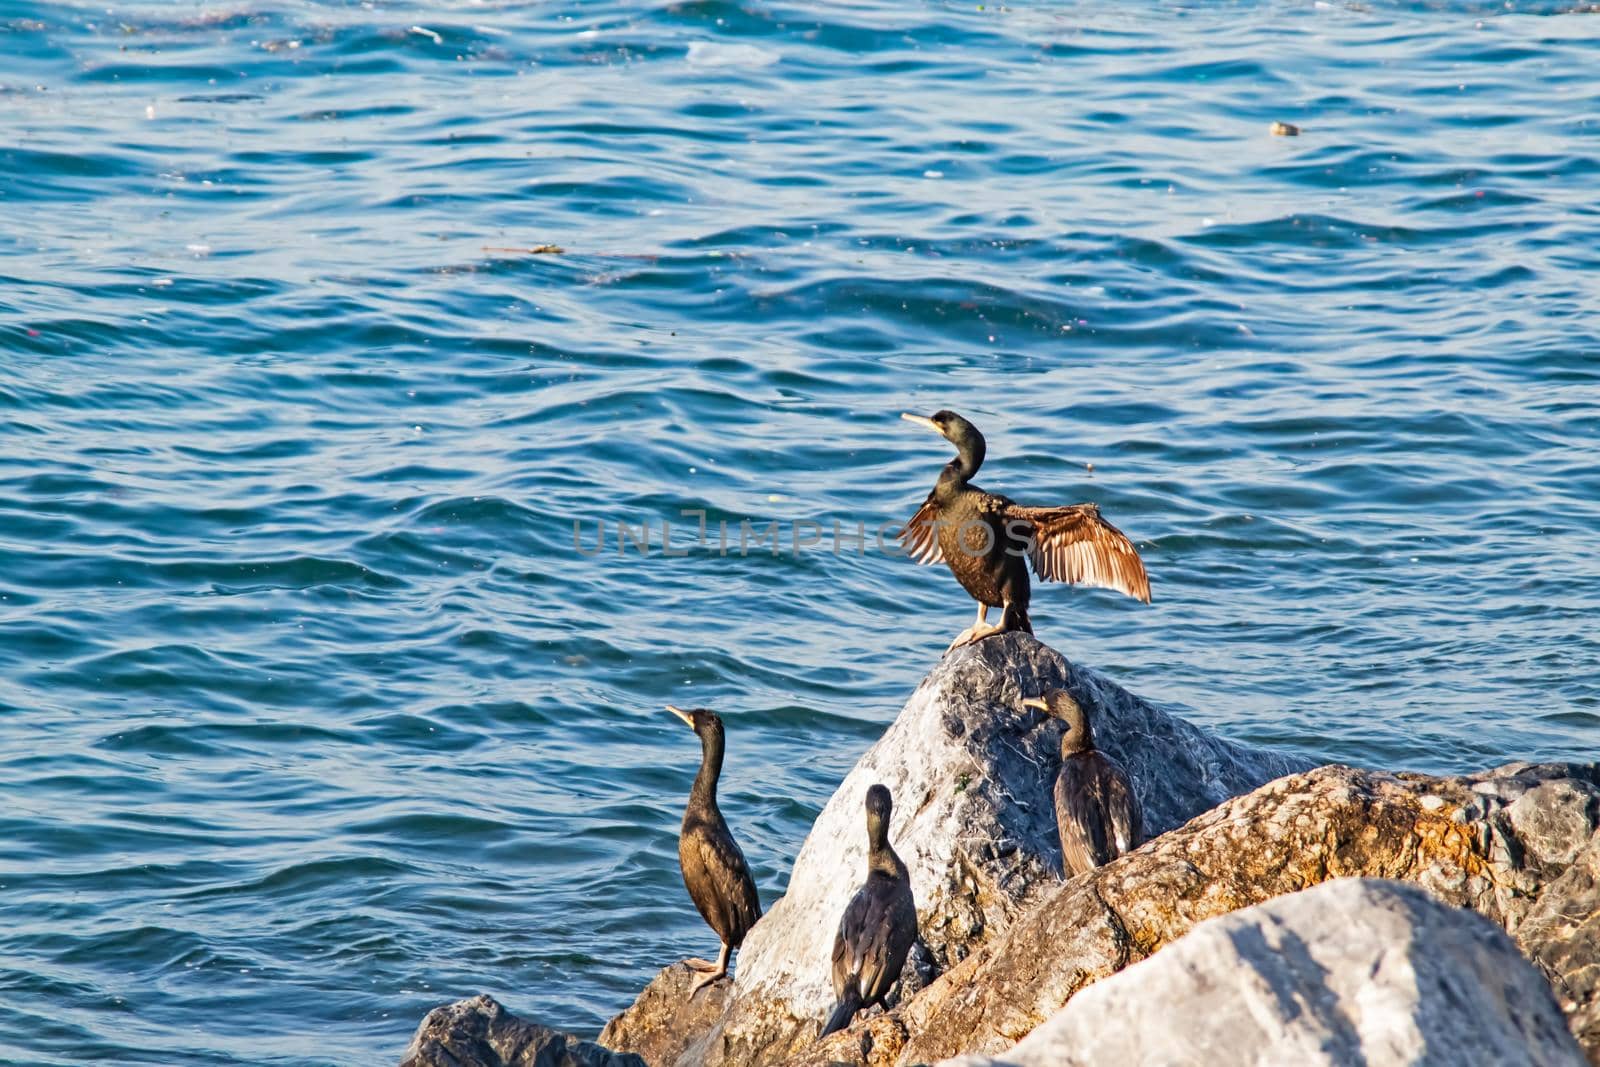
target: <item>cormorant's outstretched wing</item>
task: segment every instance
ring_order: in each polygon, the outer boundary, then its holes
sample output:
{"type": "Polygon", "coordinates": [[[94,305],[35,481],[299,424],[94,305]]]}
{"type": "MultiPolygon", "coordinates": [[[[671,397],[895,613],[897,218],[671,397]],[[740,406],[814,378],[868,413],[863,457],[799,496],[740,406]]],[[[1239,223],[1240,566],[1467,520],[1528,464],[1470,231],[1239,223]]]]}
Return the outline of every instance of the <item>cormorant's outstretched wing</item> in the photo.
{"type": "Polygon", "coordinates": [[[944,560],[938,537],[938,509],[934,501],[934,495],[932,491],[902,531],[900,540],[910,556],[918,563],[932,565],[944,560]]]}
{"type": "Polygon", "coordinates": [[[1007,501],[1003,512],[1008,521],[1025,523],[1029,532],[1029,560],[1040,579],[1082,584],[1115,590],[1149,604],[1150,598],[1149,579],[1134,544],[1119,530],[1100,516],[1097,505],[1085,504],[1061,507],[1025,507],[1007,501]]]}

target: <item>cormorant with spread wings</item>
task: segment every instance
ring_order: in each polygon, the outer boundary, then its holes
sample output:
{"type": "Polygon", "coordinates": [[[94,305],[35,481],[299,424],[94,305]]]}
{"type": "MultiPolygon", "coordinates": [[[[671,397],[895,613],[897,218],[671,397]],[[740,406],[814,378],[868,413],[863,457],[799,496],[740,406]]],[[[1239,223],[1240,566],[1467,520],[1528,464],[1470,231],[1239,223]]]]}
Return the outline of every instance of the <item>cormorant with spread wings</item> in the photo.
{"type": "Polygon", "coordinates": [[[978,603],[977,621],[954,640],[951,649],[1010,629],[1032,633],[1028,610],[1030,594],[1028,563],[1040,578],[1114,589],[1148,604],[1150,600],[1149,580],[1136,548],[1120,530],[1102,518],[1094,503],[1054,507],[1027,507],[970,483],[985,458],[986,442],[974,425],[954,412],[943,410],[930,417],[906,414],[901,417],[936,430],[956,447],[958,455],[942,469],[936,485],[905,528],[901,540],[917,563],[946,562],[959,582],[978,603]],[[998,626],[986,622],[989,608],[1002,610],[998,626]]]}

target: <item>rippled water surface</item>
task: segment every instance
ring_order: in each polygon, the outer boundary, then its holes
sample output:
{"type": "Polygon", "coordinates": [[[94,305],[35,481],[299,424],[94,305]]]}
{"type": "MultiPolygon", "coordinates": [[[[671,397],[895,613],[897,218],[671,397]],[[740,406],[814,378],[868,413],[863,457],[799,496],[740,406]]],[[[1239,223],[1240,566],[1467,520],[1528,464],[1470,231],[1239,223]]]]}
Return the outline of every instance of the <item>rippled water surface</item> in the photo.
{"type": "Polygon", "coordinates": [[[1035,590],[1040,637],[1233,737],[1343,761],[1441,771],[1593,754],[1600,739],[1600,89],[1600,17],[1515,4],[638,3],[0,1],[0,1060],[28,1063],[391,1063],[429,1006],[483,989],[549,1023],[591,1034],[664,962],[716,949],[678,881],[675,827],[699,751],[662,702],[716,706],[732,735],[724,800],[769,902],[829,791],[972,612],[950,576],[877,550],[875,530],[911,514],[948,450],[895,415],[953,406],[989,433],[985,484],[1035,504],[1097,499],[1146,554],[1155,605],[1055,586],[1035,590]],[[737,550],[743,519],[781,522],[782,552],[737,550]],[[617,553],[617,522],[651,525],[649,552],[617,553]]]}

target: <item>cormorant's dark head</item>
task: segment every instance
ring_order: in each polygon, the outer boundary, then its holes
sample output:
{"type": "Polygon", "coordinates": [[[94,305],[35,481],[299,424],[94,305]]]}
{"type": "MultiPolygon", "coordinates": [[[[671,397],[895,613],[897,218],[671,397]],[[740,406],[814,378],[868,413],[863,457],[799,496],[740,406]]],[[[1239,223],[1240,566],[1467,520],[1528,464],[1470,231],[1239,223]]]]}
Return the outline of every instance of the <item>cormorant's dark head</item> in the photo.
{"type": "Polygon", "coordinates": [[[722,721],[716,713],[708,709],[698,708],[687,711],[668,704],[665,709],[674,714],[703,739],[714,738],[721,740],[725,734],[722,721]]]}
{"type": "Polygon", "coordinates": [[[869,849],[873,851],[881,850],[887,846],[888,830],[892,807],[891,793],[887,787],[881,784],[875,784],[868,788],[865,800],[869,849]]]}
{"type": "Polygon", "coordinates": [[[931,428],[959,447],[964,440],[981,439],[981,435],[973,424],[958,414],[948,410],[941,410],[929,417],[903,413],[901,418],[931,428]]]}
{"type": "Polygon", "coordinates": [[[887,822],[892,812],[892,795],[887,787],[881,784],[876,784],[868,788],[865,804],[868,814],[887,822]]]}
{"type": "Polygon", "coordinates": [[[942,410],[929,417],[920,416],[907,413],[902,415],[903,419],[929,427],[939,433],[955,446],[959,457],[952,463],[952,467],[964,480],[973,476],[982,464],[986,453],[986,442],[982,435],[973,424],[961,416],[949,410],[942,410]]]}
{"type": "Polygon", "coordinates": [[[1093,743],[1092,735],[1087,716],[1081,705],[1070,693],[1060,689],[1051,689],[1041,698],[1030,698],[1022,701],[1023,706],[1043,709],[1047,714],[1062,720],[1067,729],[1063,736],[1063,747],[1078,750],[1089,748],[1093,743]]]}

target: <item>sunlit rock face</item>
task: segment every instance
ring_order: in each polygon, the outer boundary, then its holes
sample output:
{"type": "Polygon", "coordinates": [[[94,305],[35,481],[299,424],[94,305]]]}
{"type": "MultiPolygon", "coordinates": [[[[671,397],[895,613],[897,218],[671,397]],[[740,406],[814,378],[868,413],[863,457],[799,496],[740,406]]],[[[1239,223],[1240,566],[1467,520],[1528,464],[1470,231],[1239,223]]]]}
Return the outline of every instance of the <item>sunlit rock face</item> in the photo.
{"type": "Polygon", "coordinates": [[[1600,765],[1511,765],[1463,778],[1392,774],[1331,765],[1277,780],[1231,801],[1089,874],[1062,885],[997,938],[892,1014],[907,1038],[895,1056],[905,1062],[930,1062],[963,1053],[1001,1054],[1058,1012],[1080,991],[1179,940],[1201,922],[1339,877],[1374,877],[1415,882],[1446,903],[1470,908],[1509,932],[1523,954],[1543,967],[1571,1029],[1592,1058],[1600,1048],[1600,938],[1595,919],[1595,858],[1600,849],[1600,765]]]}
{"type": "Polygon", "coordinates": [[[1449,1064],[1458,1067],[1584,1067],[1585,1060],[1544,978],[1503,930],[1469,910],[1448,905],[1414,884],[1375,879],[1337,879],[1202,923],[1174,944],[1083,991],[1010,1050],[993,1057],[967,1056],[944,1061],[939,1067],[1127,1067],[1131,1065],[1294,1064],[1300,1067],[1408,1067],[1418,1064],[1449,1064]]]}

